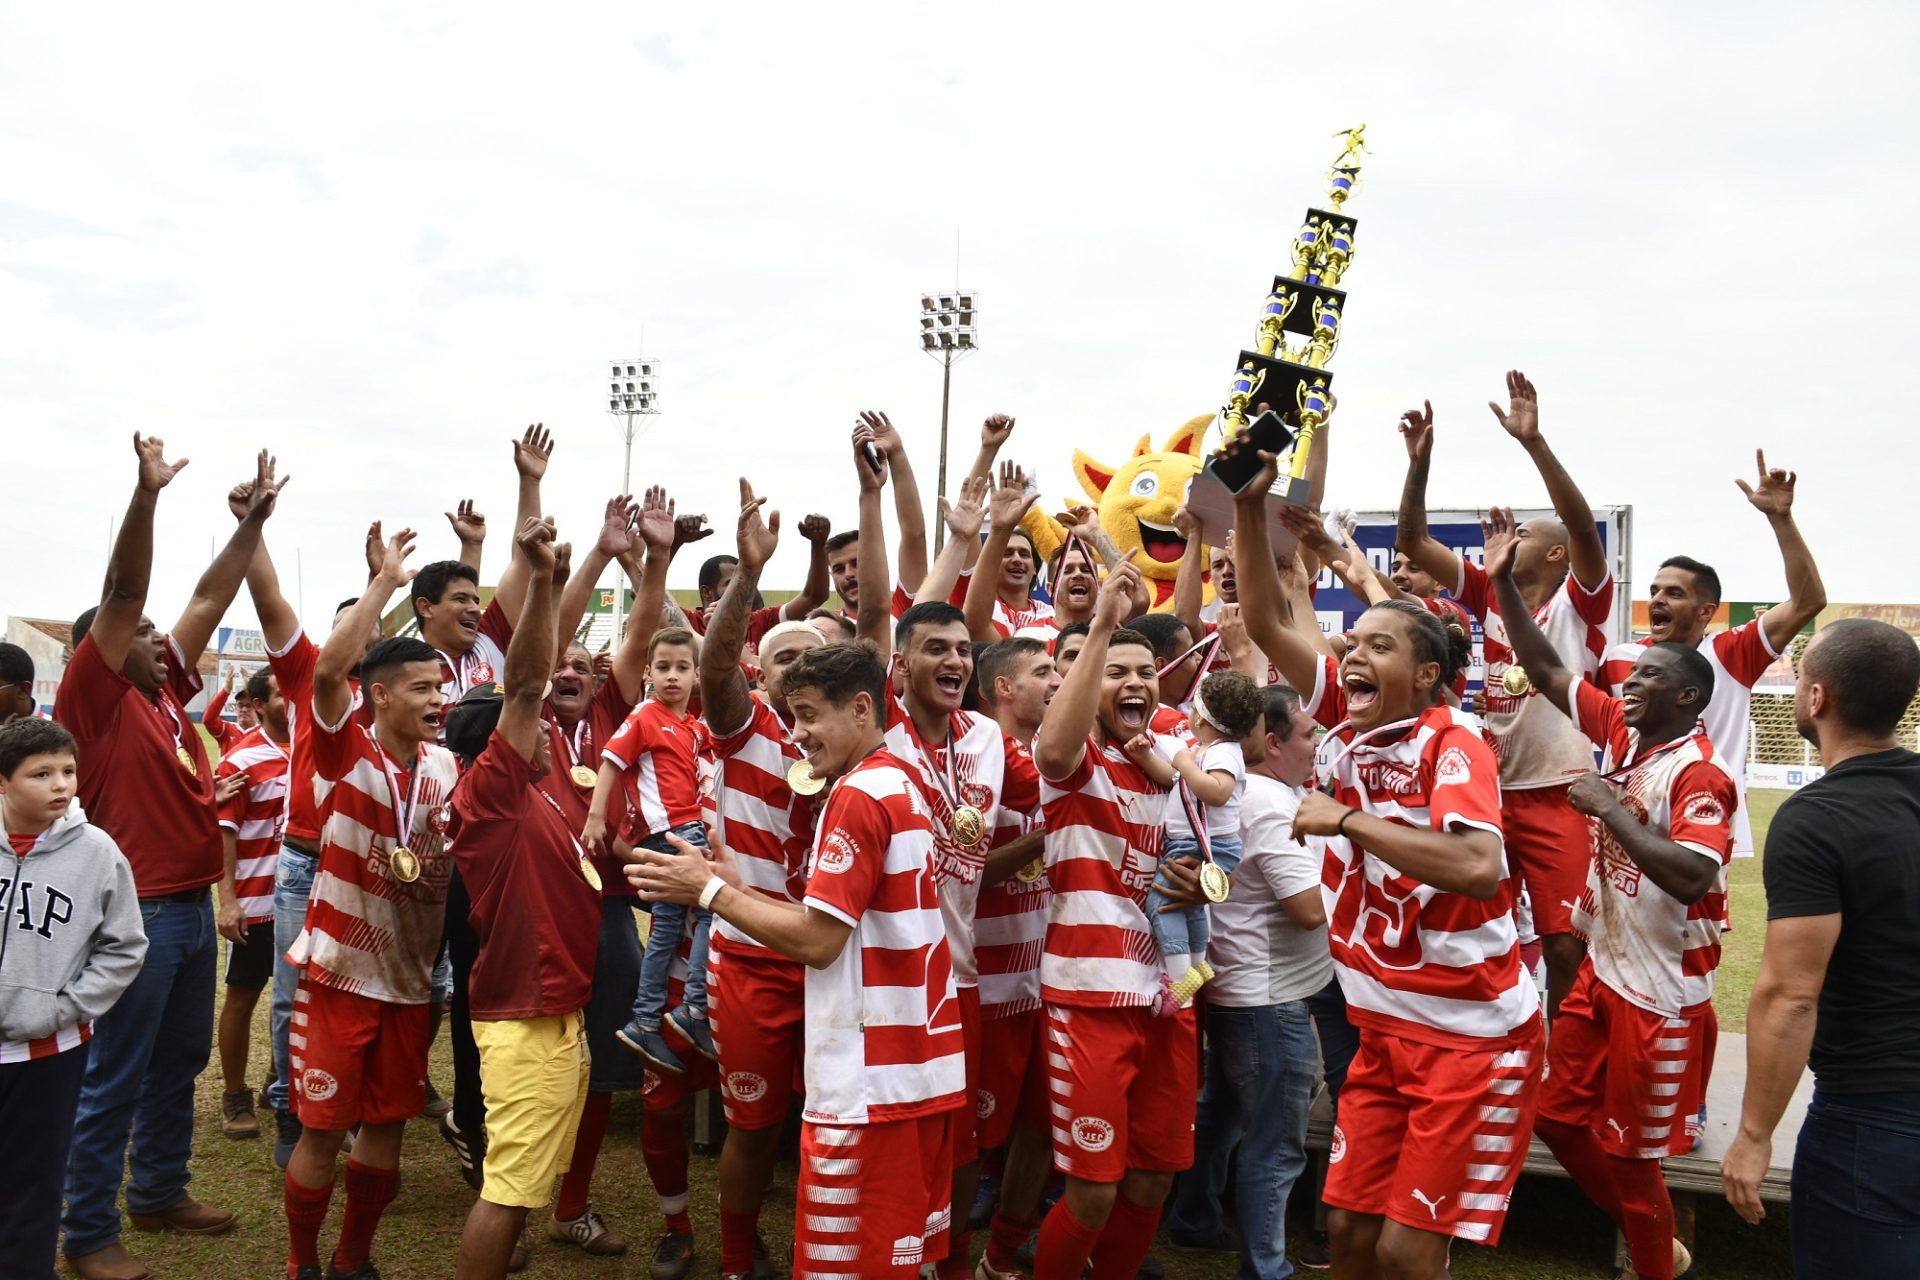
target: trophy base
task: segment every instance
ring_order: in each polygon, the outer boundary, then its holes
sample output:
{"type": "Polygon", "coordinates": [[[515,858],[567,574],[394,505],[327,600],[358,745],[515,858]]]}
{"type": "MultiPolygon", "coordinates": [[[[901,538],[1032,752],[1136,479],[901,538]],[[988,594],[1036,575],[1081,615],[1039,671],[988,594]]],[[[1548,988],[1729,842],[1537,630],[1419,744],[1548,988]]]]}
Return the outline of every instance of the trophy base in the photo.
{"type": "MultiPolygon", "coordinates": [[[[1225,546],[1228,533],[1234,528],[1235,494],[1211,472],[1203,471],[1192,480],[1186,499],[1186,505],[1204,545],[1215,547],[1225,546]]],[[[1279,504],[1306,507],[1308,503],[1308,481],[1282,475],[1270,489],[1271,500],[1266,509],[1269,536],[1276,556],[1290,556],[1298,545],[1298,539],[1279,520],[1279,504]]]]}
{"type": "Polygon", "coordinates": [[[1314,305],[1317,301],[1331,302],[1343,316],[1345,311],[1346,292],[1336,287],[1304,282],[1289,275],[1282,274],[1274,276],[1270,292],[1278,292],[1283,286],[1299,296],[1299,300],[1282,322],[1283,331],[1298,336],[1309,336],[1315,328],[1314,305]]]}
{"type": "Polygon", "coordinates": [[[1329,388],[1333,377],[1332,371],[1243,350],[1239,354],[1238,366],[1254,365],[1260,380],[1252,396],[1253,405],[1265,404],[1290,427],[1298,426],[1300,388],[1317,380],[1329,388]]]}

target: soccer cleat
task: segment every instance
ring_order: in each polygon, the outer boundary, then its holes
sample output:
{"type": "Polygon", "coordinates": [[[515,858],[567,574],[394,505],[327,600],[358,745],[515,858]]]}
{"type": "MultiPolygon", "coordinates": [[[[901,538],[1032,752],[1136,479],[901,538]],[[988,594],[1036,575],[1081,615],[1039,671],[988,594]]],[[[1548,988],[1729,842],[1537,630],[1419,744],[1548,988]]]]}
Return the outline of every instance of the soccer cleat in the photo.
{"type": "Polygon", "coordinates": [[[380,1273],[370,1258],[359,1267],[350,1271],[340,1269],[330,1262],[326,1272],[326,1280],[381,1280],[380,1273]]]}
{"type": "Polygon", "coordinates": [[[709,1019],[694,1017],[682,1006],[667,1015],[667,1020],[692,1046],[699,1053],[710,1061],[717,1061],[717,1050],[714,1043],[709,1019]]]}
{"type": "Polygon", "coordinates": [[[580,1216],[572,1219],[552,1218],[549,1224],[549,1237],[558,1242],[571,1244],[594,1256],[619,1256],[627,1252],[628,1244],[609,1229],[601,1215],[589,1206],[580,1216]]]}
{"type": "Polygon", "coordinates": [[[659,1031],[643,1028],[636,1022],[630,1022],[614,1033],[622,1045],[642,1057],[660,1070],[676,1075],[685,1075],[686,1064],[672,1050],[659,1031]]]}
{"type": "Polygon", "coordinates": [[[652,1280],[683,1280],[691,1273],[696,1258],[695,1239],[691,1233],[670,1231],[662,1235],[654,1251],[650,1273],[652,1280]]]}
{"type": "Polygon", "coordinates": [[[303,1265],[296,1268],[292,1280],[325,1280],[325,1273],[318,1265],[303,1265]]]}
{"type": "Polygon", "coordinates": [[[458,1127],[453,1115],[450,1111],[439,1120],[439,1132],[455,1153],[463,1180],[476,1192],[482,1189],[485,1154],[485,1144],[483,1135],[478,1141],[473,1140],[458,1127]]]}

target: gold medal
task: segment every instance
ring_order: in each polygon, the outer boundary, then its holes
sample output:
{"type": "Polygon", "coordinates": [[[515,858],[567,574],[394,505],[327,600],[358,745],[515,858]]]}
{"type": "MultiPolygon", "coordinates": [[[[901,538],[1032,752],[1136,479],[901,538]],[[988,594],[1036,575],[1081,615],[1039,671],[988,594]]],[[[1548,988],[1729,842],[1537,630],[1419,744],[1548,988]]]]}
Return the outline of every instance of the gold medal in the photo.
{"type": "Polygon", "coordinates": [[[1230,890],[1230,875],[1214,862],[1208,862],[1201,865],[1198,875],[1201,891],[1210,903],[1220,903],[1226,899],[1230,890]]]}
{"type": "Polygon", "coordinates": [[[986,822],[984,814],[977,808],[969,804],[963,804],[954,809],[950,825],[950,833],[956,842],[965,848],[971,849],[981,843],[986,835],[986,822]]]}
{"type": "Polygon", "coordinates": [[[1015,873],[1015,877],[1020,883],[1031,884],[1037,883],[1045,873],[1044,858],[1037,857],[1023,866],[1015,873]]]}
{"type": "Polygon", "coordinates": [[[589,855],[583,853],[579,860],[579,867],[584,879],[595,892],[600,892],[603,888],[603,881],[589,855]]]}
{"type": "Polygon", "coordinates": [[[1530,678],[1524,668],[1517,664],[1507,666],[1501,680],[1502,689],[1510,696],[1517,698],[1526,696],[1532,689],[1530,678]]]}
{"type": "Polygon", "coordinates": [[[790,768],[787,776],[790,788],[796,794],[802,796],[812,796],[823,790],[826,785],[825,781],[814,774],[810,762],[804,758],[794,762],[790,768]]]}
{"type": "Polygon", "coordinates": [[[576,764],[571,768],[569,776],[576,785],[584,789],[591,789],[597,784],[597,775],[595,771],[583,764],[576,764]]]}
{"type": "Polygon", "coordinates": [[[401,844],[393,848],[389,857],[389,867],[394,878],[403,883],[411,884],[419,879],[421,872],[421,865],[418,857],[407,845],[401,844]]]}
{"type": "Polygon", "coordinates": [[[192,753],[186,745],[180,745],[177,749],[177,757],[190,776],[197,777],[197,764],[192,753]]]}

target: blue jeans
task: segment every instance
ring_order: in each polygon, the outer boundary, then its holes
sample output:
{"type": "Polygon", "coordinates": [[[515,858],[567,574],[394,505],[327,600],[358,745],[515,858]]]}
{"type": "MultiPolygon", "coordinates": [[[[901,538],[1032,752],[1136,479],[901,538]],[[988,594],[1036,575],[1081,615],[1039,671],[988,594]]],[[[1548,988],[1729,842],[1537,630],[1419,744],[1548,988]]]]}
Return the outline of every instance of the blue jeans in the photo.
{"type": "Polygon", "coordinates": [[[624,1048],[614,1035],[632,1016],[642,956],[633,913],[638,901],[620,897],[603,897],[600,942],[585,1019],[590,1059],[588,1091],[592,1093],[636,1092],[644,1089],[647,1067],[645,1060],[624,1048]]]}
{"type": "MultiPolygon", "coordinates": [[[[658,902],[653,905],[651,924],[633,1007],[633,1020],[644,1030],[659,1031],[667,994],[671,964],[691,917],[693,938],[681,1004],[704,1015],[706,1008],[706,976],[711,912],[682,905],[658,902]]],[[[690,822],[671,829],[671,833],[703,849],[708,845],[704,825],[690,822]]],[[[650,836],[641,842],[643,848],[669,853],[675,852],[663,834],[650,836]]]]}
{"type": "MultiPolygon", "coordinates": [[[[1196,840],[1170,838],[1148,895],[1147,918],[1162,956],[1181,955],[1200,957],[1206,952],[1210,936],[1207,908],[1203,904],[1168,912],[1158,910],[1167,902],[1171,881],[1164,864],[1177,858],[1199,856],[1199,846],[1196,840]]],[[[1211,845],[1213,861],[1229,874],[1236,869],[1242,855],[1242,844],[1238,838],[1214,838],[1211,845]]]]}
{"type": "Polygon", "coordinates": [[[74,1258],[117,1244],[121,1231],[119,1200],[123,1168],[130,1169],[125,1205],[131,1213],[159,1213],[186,1199],[193,1132],[195,1080],[209,1061],[214,1023],[217,946],[211,894],[196,903],[143,899],[140,908],[149,944],[142,971],[111,1010],[96,1021],[78,1106],[66,1176],[65,1253],[74,1258]]]}
{"type": "Polygon", "coordinates": [[[1285,1251],[1285,1215],[1289,1196],[1306,1162],[1305,1137],[1317,1055],[1305,1000],[1241,1009],[1208,1005],[1206,1075],[1195,1118],[1195,1163],[1179,1181],[1167,1218],[1168,1230],[1209,1236],[1220,1229],[1220,1198],[1232,1149],[1239,1146],[1235,1200],[1240,1237],[1239,1277],[1243,1280],[1283,1280],[1295,1273],[1285,1251]]]}
{"type": "Polygon", "coordinates": [[[304,925],[318,858],[283,843],[279,857],[274,892],[274,960],[270,1019],[275,1075],[267,1090],[268,1104],[277,1112],[289,1111],[289,1029],[300,971],[285,957],[304,925]]]}
{"type": "Polygon", "coordinates": [[[1337,1101],[1351,1063],[1359,1048],[1359,1034],[1347,1016],[1347,1006],[1336,976],[1320,991],[1307,997],[1304,1002],[1310,1013],[1319,1039],[1323,1076],[1337,1117],[1337,1101]]]}
{"type": "Polygon", "coordinates": [[[1802,1280],[1824,1280],[1829,1277],[1920,1276],[1920,1093],[1829,1095],[1816,1088],[1797,1142],[1791,1177],[1790,1206],[1795,1274],[1802,1280]]]}

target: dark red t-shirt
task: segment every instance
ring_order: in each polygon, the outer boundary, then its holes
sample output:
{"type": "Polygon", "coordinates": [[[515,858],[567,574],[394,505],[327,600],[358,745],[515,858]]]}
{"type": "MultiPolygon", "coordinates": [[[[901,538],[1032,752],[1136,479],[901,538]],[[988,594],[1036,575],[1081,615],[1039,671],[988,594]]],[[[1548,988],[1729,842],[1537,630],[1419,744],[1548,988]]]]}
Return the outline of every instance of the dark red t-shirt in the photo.
{"type": "Polygon", "coordinates": [[[453,796],[452,851],[472,902],[469,918],[480,944],[469,982],[471,1017],[485,1021],[504,1021],[570,1013],[583,1008],[590,996],[599,936],[600,896],[586,880],[579,865],[583,850],[557,803],[537,785],[532,765],[496,732],[477,761],[463,774],[453,796]]]}
{"type": "MultiPolygon", "coordinates": [[[[583,721],[571,730],[563,730],[550,716],[551,771],[537,784],[560,805],[564,817],[576,833],[584,829],[594,788],[592,781],[581,786],[572,779],[571,770],[581,765],[597,776],[603,748],[619,730],[632,707],[621,695],[617,681],[610,678],[595,692],[583,721]]],[[[595,860],[604,884],[605,897],[632,898],[636,895],[609,843],[595,860]]],[[[607,830],[611,833],[624,831],[627,818],[626,789],[616,787],[608,799],[607,830]]]]}
{"type": "Polygon", "coordinates": [[[140,897],[156,897],[209,886],[221,877],[223,865],[222,843],[213,805],[214,769],[184,704],[199,693],[202,684],[170,637],[165,648],[167,683],[155,699],[143,694],[119,672],[108,667],[90,634],[82,640],[64,674],[53,716],[73,734],[79,747],[79,799],[90,821],[113,837],[128,858],[140,897]]]}

